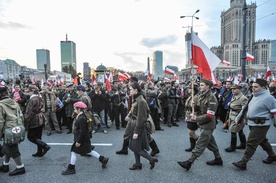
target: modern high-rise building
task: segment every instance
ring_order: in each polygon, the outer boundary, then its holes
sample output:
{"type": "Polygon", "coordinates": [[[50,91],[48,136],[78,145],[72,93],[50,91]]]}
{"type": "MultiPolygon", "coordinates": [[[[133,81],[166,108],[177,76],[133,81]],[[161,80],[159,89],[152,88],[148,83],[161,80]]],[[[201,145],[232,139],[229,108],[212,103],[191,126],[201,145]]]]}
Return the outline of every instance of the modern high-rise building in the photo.
{"type": "Polygon", "coordinates": [[[40,70],[44,70],[45,68],[44,69],[44,64],[47,64],[47,71],[50,71],[51,70],[50,59],[50,51],[46,49],[36,49],[36,53],[37,69],[40,70]]]}
{"type": "MultiPolygon", "coordinates": [[[[224,60],[229,61],[232,66],[241,66],[241,55],[240,51],[242,50],[243,30],[243,7],[247,0],[230,0],[230,7],[228,10],[221,12],[221,45],[224,51],[224,60]]],[[[256,28],[256,3],[251,3],[251,5],[247,5],[246,24],[246,49],[248,53],[252,54],[253,50],[252,46],[255,40],[256,28]]]]}
{"type": "Polygon", "coordinates": [[[84,62],[83,65],[83,79],[88,80],[91,78],[91,72],[90,71],[91,69],[88,62],[84,62]]]}
{"type": "Polygon", "coordinates": [[[160,77],[163,77],[164,74],[163,69],[163,52],[161,51],[155,51],[153,54],[152,65],[151,69],[152,68],[153,79],[157,80],[159,76],[160,77]]]}
{"type": "Polygon", "coordinates": [[[69,41],[68,38],[67,33],[66,36],[66,40],[60,42],[61,50],[61,71],[63,67],[71,65],[76,71],[77,66],[76,63],[76,45],[73,41],[69,41]]]}
{"type": "Polygon", "coordinates": [[[268,62],[274,64],[276,64],[276,40],[271,40],[270,43],[270,47],[269,58],[268,62]]]}

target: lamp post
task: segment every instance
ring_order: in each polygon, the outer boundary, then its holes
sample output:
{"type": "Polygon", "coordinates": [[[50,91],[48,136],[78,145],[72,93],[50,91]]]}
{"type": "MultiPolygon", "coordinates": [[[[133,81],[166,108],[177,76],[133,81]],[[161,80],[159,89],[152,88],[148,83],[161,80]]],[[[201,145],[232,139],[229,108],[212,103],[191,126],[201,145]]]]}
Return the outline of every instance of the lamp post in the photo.
{"type": "MultiPolygon", "coordinates": [[[[192,18],[191,31],[190,35],[191,37],[191,55],[193,55],[193,51],[192,47],[193,41],[192,37],[194,36],[192,36],[193,32],[193,20],[194,18],[198,20],[200,18],[198,17],[197,17],[194,15],[200,11],[199,9],[197,10],[196,10],[194,14],[190,16],[180,16],[180,18],[190,17],[192,18]]],[[[195,75],[194,70],[193,58],[192,56],[191,63],[191,72],[192,76],[191,87],[192,103],[194,102],[194,73],[195,75]]],[[[194,112],[194,107],[192,107],[192,115],[194,112]]]]}

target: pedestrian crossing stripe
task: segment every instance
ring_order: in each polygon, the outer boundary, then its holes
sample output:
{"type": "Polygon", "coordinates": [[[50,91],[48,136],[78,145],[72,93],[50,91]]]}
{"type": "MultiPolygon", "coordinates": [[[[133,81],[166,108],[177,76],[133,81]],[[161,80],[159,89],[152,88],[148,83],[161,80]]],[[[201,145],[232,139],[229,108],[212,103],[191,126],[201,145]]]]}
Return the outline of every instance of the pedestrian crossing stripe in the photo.
{"type": "Polygon", "coordinates": [[[276,146],[276,143],[272,144],[270,145],[272,146],[276,146]]]}
{"type": "MultiPolygon", "coordinates": [[[[54,145],[59,146],[68,146],[69,145],[70,146],[74,143],[48,143],[46,144],[51,145],[56,146],[54,145]]],[[[111,146],[114,144],[108,143],[93,143],[90,145],[97,146],[111,146]]]]}

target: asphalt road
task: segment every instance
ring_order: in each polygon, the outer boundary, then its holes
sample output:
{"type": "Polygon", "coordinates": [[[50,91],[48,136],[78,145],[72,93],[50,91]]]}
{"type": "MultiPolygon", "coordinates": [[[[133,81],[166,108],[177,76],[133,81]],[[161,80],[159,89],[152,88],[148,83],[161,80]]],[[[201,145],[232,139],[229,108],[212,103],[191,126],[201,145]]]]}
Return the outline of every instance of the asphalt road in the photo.
{"type": "MultiPolygon", "coordinates": [[[[71,183],[71,182],[78,183],[94,182],[101,183],[109,182],[116,183],[148,182],[155,183],[202,182],[223,183],[225,182],[230,183],[234,182],[241,183],[276,183],[276,163],[269,165],[262,163],[262,160],[267,158],[267,154],[259,146],[252,159],[247,166],[247,170],[243,171],[238,169],[232,165],[232,162],[240,160],[243,155],[243,150],[237,150],[236,152],[228,153],[223,150],[230,145],[230,133],[225,133],[222,129],[222,124],[218,124],[217,128],[214,133],[223,161],[223,166],[210,166],[206,165],[206,161],[214,159],[213,154],[207,148],[204,152],[194,163],[189,171],[184,170],[176,162],[186,160],[190,157],[190,153],[184,151],[185,148],[189,147],[189,140],[187,132],[186,123],[182,121],[179,122],[180,127],[174,127],[170,128],[162,124],[165,131],[158,131],[153,134],[161,152],[156,156],[159,160],[154,169],[150,171],[150,165],[146,159],[140,158],[144,169],[133,171],[128,169],[134,162],[134,155],[130,150],[128,155],[117,155],[114,153],[122,147],[122,140],[124,129],[116,130],[113,124],[106,134],[99,132],[93,135],[93,142],[96,146],[95,150],[99,153],[110,158],[106,169],[101,169],[101,163],[95,157],[86,157],[78,156],[76,166],[76,174],[67,176],[61,175],[62,170],[65,170],[70,161],[70,149],[73,139],[73,135],[64,133],[60,134],[55,133],[48,137],[44,131],[43,140],[50,144],[51,148],[49,152],[42,158],[35,158],[30,155],[36,151],[36,147],[26,139],[20,146],[23,163],[25,164],[26,174],[12,177],[5,173],[0,173],[0,183],[47,183],[45,182],[58,183],[62,182],[71,183]]],[[[272,145],[276,153],[276,129],[272,125],[268,134],[269,141],[272,145]]],[[[16,167],[12,160],[9,168],[12,170],[16,167]]],[[[246,136],[248,133],[248,125],[245,129],[246,136]]]]}

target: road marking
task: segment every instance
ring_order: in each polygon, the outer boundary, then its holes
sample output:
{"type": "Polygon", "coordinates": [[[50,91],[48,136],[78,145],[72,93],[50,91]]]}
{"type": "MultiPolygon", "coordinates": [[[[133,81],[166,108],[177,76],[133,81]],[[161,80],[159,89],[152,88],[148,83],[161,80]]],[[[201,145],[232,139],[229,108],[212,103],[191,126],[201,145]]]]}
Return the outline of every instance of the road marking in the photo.
{"type": "MultiPolygon", "coordinates": [[[[62,146],[66,146],[70,145],[71,147],[72,143],[46,143],[49,145],[53,145],[60,146],[58,145],[62,146]]],[[[111,146],[114,144],[108,143],[93,143],[90,145],[97,146],[111,146]]]]}
{"type": "Polygon", "coordinates": [[[276,146],[276,142],[275,144],[271,144],[271,146],[276,146]]]}

